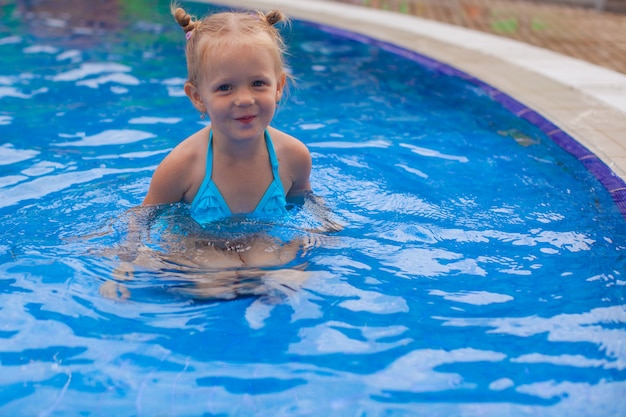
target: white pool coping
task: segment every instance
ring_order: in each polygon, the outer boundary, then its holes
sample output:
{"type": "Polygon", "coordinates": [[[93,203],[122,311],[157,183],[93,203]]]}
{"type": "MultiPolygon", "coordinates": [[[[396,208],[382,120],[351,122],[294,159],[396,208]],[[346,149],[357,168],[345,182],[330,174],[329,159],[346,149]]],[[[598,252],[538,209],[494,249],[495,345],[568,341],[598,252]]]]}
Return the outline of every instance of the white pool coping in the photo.
{"type": "Polygon", "coordinates": [[[339,28],[403,47],[432,58],[468,74],[488,84],[542,115],[596,155],[617,175],[626,181],[626,75],[590,63],[517,41],[456,26],[394,12],[322,0],[211,0],[205,2],[227,6],[266,10],[277,8],[294,18],[310,21],[339,28]]]}

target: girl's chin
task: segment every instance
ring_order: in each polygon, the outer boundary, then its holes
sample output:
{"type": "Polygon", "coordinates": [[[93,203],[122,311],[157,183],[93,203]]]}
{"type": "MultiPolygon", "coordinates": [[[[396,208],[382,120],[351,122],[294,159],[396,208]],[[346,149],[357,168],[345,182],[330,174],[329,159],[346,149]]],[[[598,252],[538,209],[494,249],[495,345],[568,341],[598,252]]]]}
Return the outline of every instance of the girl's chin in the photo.
{"type": "Polygon", "coordinates": [[[260,135],[264,132],[267,127],[266,125],[262,125],[258,123],[238,123],[235,128],[233,132],[235,135],[252,136],[256,136],[260,135]]]}
{"type": "Polygon", "coordinates": [[[234,131],[229,132],[228,136],[232,139],[238,141],[242,141],[242,142],[255,140],[261,137],[263,137],[265,129],[263,128],[261,129],[257,128],[253,129],[251,128],[249,129],[238,129],[234,131]]]}

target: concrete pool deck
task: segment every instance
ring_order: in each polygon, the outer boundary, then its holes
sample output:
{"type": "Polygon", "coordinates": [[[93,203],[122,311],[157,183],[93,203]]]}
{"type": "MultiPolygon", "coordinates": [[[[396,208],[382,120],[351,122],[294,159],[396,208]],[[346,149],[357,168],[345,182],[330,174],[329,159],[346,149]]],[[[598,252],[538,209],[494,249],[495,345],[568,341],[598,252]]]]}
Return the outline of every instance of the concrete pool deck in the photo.
{"type": "MultiPolygon", "coordinates": [[[[324,0],[218,0],[209,2],[228,6],[264,9],[279,8],[292,17],[335,27],[393,44],[429,57],[455,68],[489,85],[520,102],[525,106],[518,111],[519,115],[534,111],[556,125],[559,131],[551,132],[557,136],[562,130],[593,153],[573,154],[589,167],[597,157],[618,176],[626,181],[626,75],[611,69],[512,39],[407,14],[324,0]]],[[[616,181],[612,188],[610,179],[602,182],[616,200],[624,204],[626,193],[622,181],[616,181]]]]}

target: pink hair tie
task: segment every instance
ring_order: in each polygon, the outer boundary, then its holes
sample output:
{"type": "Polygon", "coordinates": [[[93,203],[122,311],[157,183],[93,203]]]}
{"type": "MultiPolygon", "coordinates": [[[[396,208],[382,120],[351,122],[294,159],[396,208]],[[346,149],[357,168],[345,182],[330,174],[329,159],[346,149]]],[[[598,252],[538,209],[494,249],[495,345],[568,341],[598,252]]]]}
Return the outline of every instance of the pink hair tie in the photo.
{"type": "Polygon", "coordinates": [[[192,31],[189,31],[185,33],[185,37],[187,41],[191,38],[192,34],[192,31]]]}

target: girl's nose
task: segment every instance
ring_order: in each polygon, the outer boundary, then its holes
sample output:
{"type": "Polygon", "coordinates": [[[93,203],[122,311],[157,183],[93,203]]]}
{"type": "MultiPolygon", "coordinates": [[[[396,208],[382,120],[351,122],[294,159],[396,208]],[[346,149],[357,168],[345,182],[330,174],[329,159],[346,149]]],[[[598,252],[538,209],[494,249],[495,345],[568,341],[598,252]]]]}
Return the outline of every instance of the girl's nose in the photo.
{"type": "Polygon", "coordinates": [[[249,89],[244,88],[239,90],[237,95],[235,99],[235,105],[240,106],[248,106],[254,103],[254,98],[253,94],[249,91],[249,89]]]}

